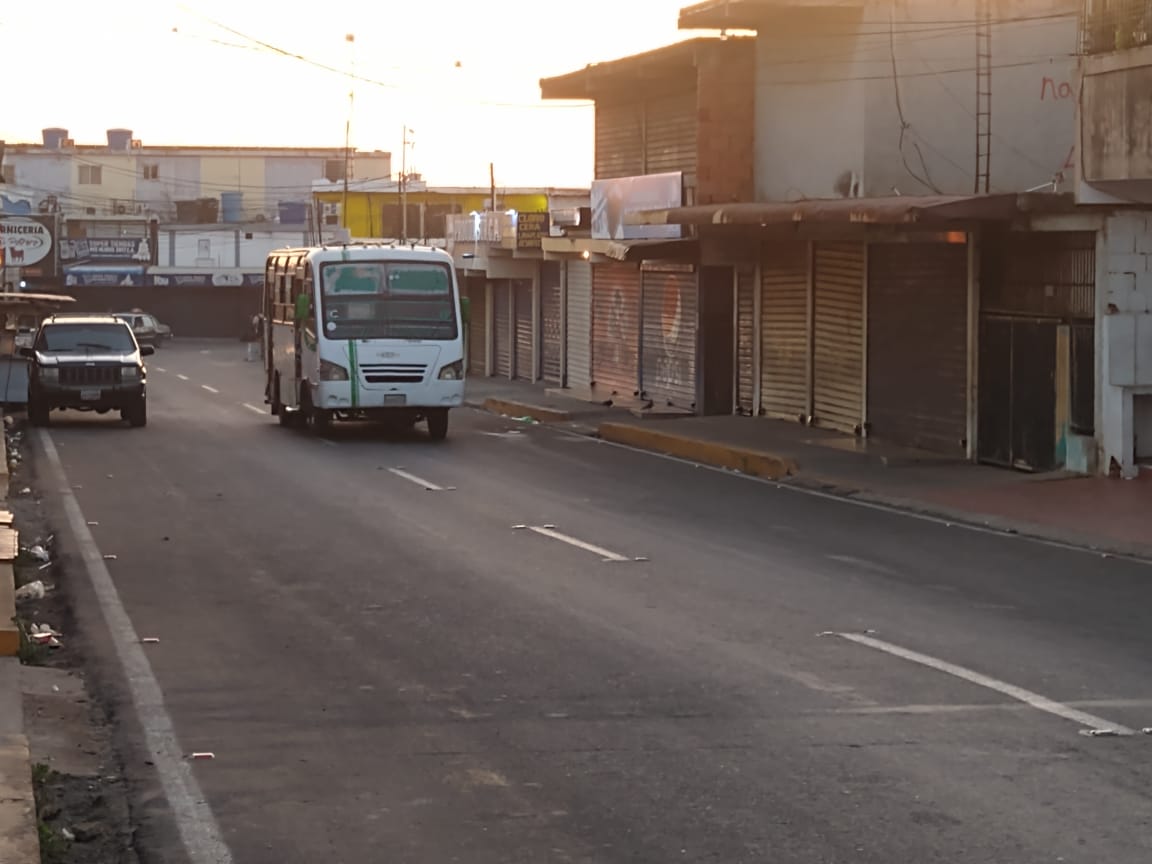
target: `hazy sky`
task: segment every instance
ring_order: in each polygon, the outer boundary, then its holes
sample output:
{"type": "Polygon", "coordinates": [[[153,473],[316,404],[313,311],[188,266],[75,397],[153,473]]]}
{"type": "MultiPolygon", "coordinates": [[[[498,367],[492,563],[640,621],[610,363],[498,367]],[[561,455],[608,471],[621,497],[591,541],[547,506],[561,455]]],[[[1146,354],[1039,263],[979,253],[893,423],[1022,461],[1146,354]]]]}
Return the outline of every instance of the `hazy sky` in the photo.
{"type": "Polygon", "coordinates": [[[354,82],[351,140],[355,148],[390,150],[399,171],[403,126],[415,130],[408,164],[431,184],[486,185],[491,160],[501,185],[583,185],[592,177],[593,109],[539,101],[539,79],[701,35],[676,29],[681,0],[438,0],[398,3],[385,0],[193,0],[185,4],[166,0],[58,0],[53,4],[0,3],[0,37],[6,70],[0,138],[12,142],[39,142],[42,127],[66,127],[77,143],[103,143],[106,128],[127,127],[148,145],[343,146],[349,107],[349,78],[321,67],[349,70],[379,83],[354,82]],[[283,56],[276,49],[303,56],[306,60],[283,56]]]}

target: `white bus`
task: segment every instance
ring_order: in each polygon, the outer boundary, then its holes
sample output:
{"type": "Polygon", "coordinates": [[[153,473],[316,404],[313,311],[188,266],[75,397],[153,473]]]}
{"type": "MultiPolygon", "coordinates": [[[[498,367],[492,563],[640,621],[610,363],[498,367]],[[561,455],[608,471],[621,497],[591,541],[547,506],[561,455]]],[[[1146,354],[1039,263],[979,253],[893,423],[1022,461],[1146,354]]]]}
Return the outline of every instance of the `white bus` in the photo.
{"type": "Polygon", "coordinates": [[[360,243],[274,251],[267,257],[263,306],[263,342],[266,376],[265,401],[283,426],[309,425],[320,431],[337,419],[389,420],[412,424],[426,419],[430,438],[442,441],[447,435],[449,409],[461,405],[464,397],[464,332],[458,287],[451,257],[442,250],[410,246],[360,243]]]}

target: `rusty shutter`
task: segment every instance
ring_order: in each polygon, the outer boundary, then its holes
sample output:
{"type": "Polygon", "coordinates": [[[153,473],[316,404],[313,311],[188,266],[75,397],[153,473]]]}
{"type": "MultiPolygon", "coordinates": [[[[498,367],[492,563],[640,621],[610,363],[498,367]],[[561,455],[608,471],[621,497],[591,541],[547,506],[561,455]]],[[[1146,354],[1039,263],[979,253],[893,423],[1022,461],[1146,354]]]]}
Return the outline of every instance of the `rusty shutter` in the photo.
{"type": "Polygon", "coordinates": [[[751,268],[737,268],[737,300],[736,305],[737,343],[736,347],[737,361],[737,406],[741,414],[750,415],[754,412],[755,334],[754,318],[755,312],[755,270],[751,268]]]}
{"type": "Polygon", "coordinates": [[[567,372],[565,386],[572,388],[585,388],[591,385],[591,353],[592,335],[591,328],[592,312],[591,265],[583,261],[570,261],[566,263],[567,269],[567,297],[567,372]]]}
{"type": "Polygon", "coordinates": [[[1049,317],[1071,320],[1086,320],[1095,318],[1095,296],[1096,274],[1095,234],[1091,232],[998,232],[990,236],[980,252],[984,271],[981,281],[981,313],[1010,316],[1049,317]]]}
{"type": "Polygon", "coordinates": [[[541,266],[542,370],[543,379],[548,383],[558,385],[562,384],[561,349],[563,338],[563,324],[560,262],[544,262],[541,266]]]}
{"type": "Polygon", "coordinates": [[[486,375],[487,340],[486,287],[482,279],[469,278],[466,282],[467,294],[470,299],[470,319],[468,329],[469,349],[468,354],[469,374],[477,376],[486,375]]]}
{"type": "Polygon", "coordinates": [[[624,102],[606,103],[597,99],[595,125],[595,175],[597,179],[637,176],[644,173],[643,120],[643,105],[638,102],[624,102]]]}
{"type": "Polygon", "coordinates": [[[657,408],[672,407],[694,410],[696,402],[697,279],[695,273],[647,271],[642,274],[642,365],[640,378],[644,396],[657,408]]]}
{"type": "Polygon", "coordinates": [[[863,421],[865,247],[861,244],[820,244],[815,247],[813,266],[813,413],[816,425],[858,434],[863,421]]]}
{"type": "Polygon", "coordinates": [[[516,379],[528,381],[534,380],[533,357],[534,328],[533,323],[533,299],[532,282],[528,280],[513,280],[512,285],[515,319],[515,339],[514,375],[516,379]]]}
{"type": "Polygon", "coordinates": [[[653,174],[679,171],[694,177],[697,166],[698,144],[698,122],[695,89],[687,89],[670,95],[651,97],[644,104],[644,173],[653,174]]]}
{"type": "Polygon", "coordinates": [[[806,242],[768,246],[763,253],[761,265],[761,412],[767,416],[795,420],[802,420],[809,413],[809,370],[810,348],[808,249],[806,242]]]}
{"type": "Polygon", "coordinates": [[[512,342],[513,338],[511,308],[511,290],[508,280],[497,280],[492,282],[493,316],[493,329],[495,374],[504,377],[512,377],[512,342]]]}
{"type": "Polygon", "coordinates": [[[607,264],[593,266],[593,385],[603,394],[614,394],[621,399],[631,399],[638,391],[638,372],[640,301],[640,271],[635,266],[607,264]]]}
{"type": "Polygon", "coordinates": [[[961,457],[966,453],[968,352],[967,247],[961,243],[872,244],[868,253],[868,424],[870,436],[908,446],[961,457]]]}

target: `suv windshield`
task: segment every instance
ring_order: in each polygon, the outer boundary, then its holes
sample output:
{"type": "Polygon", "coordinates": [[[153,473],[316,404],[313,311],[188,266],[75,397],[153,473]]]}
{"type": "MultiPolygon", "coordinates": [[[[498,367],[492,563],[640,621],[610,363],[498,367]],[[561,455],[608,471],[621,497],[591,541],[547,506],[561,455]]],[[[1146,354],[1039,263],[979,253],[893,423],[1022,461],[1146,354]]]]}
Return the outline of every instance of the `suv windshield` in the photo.
{"type": "Polygon", "coordinates": [[[45,352],[100,352],[131,353],[136,350],[135,342],[128,327],[122,324],[68,324],[59,323],[44,326],[41,330],[35,346],[37,350],[45,352]]]}

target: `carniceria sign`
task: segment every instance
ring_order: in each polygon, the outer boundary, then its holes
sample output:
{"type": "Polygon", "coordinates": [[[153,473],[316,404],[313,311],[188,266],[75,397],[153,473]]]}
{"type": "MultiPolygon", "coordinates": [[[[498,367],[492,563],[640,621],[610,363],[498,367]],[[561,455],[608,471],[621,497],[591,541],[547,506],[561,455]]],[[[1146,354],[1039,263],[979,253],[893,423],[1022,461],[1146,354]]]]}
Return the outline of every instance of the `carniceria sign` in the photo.
{"type": "Polygon", "coordinates": [[[52,235],[48,228],[39,222],[30,219],[9,217],[0,219],[0,245],[4,252],[3,260],[9,267],[19,267],[37,264],[47,258],[52,248],[52,235]]]}

